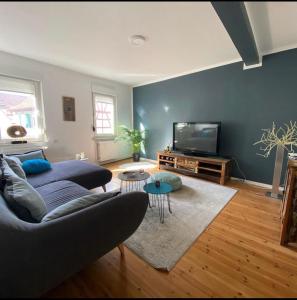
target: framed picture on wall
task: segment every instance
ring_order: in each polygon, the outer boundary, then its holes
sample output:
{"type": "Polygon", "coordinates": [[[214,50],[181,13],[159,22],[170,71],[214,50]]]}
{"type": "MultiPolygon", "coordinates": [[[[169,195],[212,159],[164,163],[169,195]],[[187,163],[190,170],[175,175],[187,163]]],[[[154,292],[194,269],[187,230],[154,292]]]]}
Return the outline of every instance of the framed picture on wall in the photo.
{"type": "Polygon", "coordinates": [[[63,120],[66,121],[75,121],[75,99],[76,98],[72,97],[63,96],[63,120]]]}

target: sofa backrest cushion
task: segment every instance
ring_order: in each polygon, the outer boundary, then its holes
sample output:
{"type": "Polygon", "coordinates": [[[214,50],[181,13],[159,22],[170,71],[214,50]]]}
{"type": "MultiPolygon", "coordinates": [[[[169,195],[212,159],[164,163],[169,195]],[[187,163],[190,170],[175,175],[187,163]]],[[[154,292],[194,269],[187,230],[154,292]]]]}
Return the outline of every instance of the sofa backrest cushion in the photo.
{"type": "Polygon", "coordinates": [[[27,175],[38,174],[48,171],[51,169],[51,165],[49,161],[42,159],[31,159],[27,160],[22,163],[22,167],[25,172],[27,175]]]}
{"type": "Polygon", "coordinates": [[[27,160],[36,159],[44,159],[46,160],[45,154],[44,154],[43,150],[36,150],[32,151],[20,154],[10,154],[7,156],[13,156],[19,158],[21,162],[23,162],[27,160]]]}
{"type": "Polygon", "coordinates": [[[120,193],[118,192],[109,192],[107,193],[97,194],[93,194],[81,197],[70,201],[58,207],[50,212],[46,215],[44,217],[41,222],[46,222],[65,216],[78,211],[85,208],[101,202],[116,196],[120,193]]]}
{"type": "Polygon", "coordinates": [[[3,195],[4,198],[11,210],[21,219],[28,222],[40,222],[42,218],[46,215],[47,209],[44,201],[38,192],[25,180],[15,175],[15,173],[11,170],[6,161],[3,161],[4,169],[4,173],[6,181],[4,188],[3,195]]]}
{"type": "Polygon", "coordinates": [[[16,175],[23,179],[26,179],[26,175],[25,172],[22,167],[22,163],[18,157],[12,156],[6,156],[5,154],[4,158],[5,160],[16,175]]]}
{"type": "MultiPolygon", "coordinates": [[[[0,231],[2,234],[4,227],[6,227],[7,226],[11,228],[19,228],[20,222],[22,222],[16,215],[8,205],[1,192],[0,194],[0,231]]],[[[6,238],[1,235],[3,241],[3,237],[5,239],[6,238]]]]}

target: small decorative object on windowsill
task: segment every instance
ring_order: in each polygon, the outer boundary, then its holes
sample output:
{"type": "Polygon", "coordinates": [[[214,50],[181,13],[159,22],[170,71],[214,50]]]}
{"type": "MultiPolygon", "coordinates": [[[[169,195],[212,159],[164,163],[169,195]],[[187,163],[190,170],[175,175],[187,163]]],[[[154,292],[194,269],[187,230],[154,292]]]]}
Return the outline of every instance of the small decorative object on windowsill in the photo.
{"type": "Polygon", "coordinates": [[[28,143],[27,140],[15,140],[10,142],[12,143],[10,144],[27,144],[28,143]]]}
{"type": "Polygon", "coordinates": [[[125,126],[126,125],[122,125],[118,127],[120,131],[118,137],[116,137],[115,141],[124,140],[130,142],[132,145],[133,157],[133,161],[135,162],[139,162],[140,158],[140,154],[141,148],[145,139],[146,131],[146,130],[141,131],[137,129],[130,129],[125,126]]]}
{"type": "Polygon", "coordinates": [[[85,157],[85,153],[83,152],[80,153],[75,155],[76,160],[79,160],[84,161],[89,159],[85,157]]]}
{"type": "Polygon", "coordinates": [[[284,124],[284,128],[282,127],[277,128],[274,121],[271,129],[262,129],[263,133],[261,139],[253,145],[261,144],[265,145],[260,149],[265,154],[258,154],[266,158],[270,155],[272,150],[276,147],[276,155],[274,173],[273,178],[272,191],[267,193],[267,195],[273,198],[279,199],[283,199],[283,194],[279,191],[283,161],[285,151],[290,152],[291,157],[294,152],[294,148],[297,147],[297,122],[291,122],[288,124],[284,124]]]}
{"type": "Polygon", "coordinates": [[[23,138],[27,135],[27,131],[26,130],[23,126],[19,125],[13,125],[7,128],[7,134],[12,138],[16,138],[16,140],[11,141],[11,144],[22,144],[27,143],[27,141],[23,139],[21,138],[23,138]]]}

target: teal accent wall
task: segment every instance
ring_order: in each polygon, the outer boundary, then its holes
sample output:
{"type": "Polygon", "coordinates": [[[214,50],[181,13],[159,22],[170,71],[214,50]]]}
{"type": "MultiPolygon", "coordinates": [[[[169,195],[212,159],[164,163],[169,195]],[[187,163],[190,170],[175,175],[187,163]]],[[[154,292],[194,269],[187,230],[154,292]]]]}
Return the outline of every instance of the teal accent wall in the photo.
{"type": "MultiPolygon", "coordinates": [[[[261,128],[270,128],[274,120],[279,125],[292,120],[297,120],[297,48],[263,57],[263,66],[255,69],[243,70],[241,62],[232,64],[139,87],[133,88],[134,126],[138,128],[145,127],[148,131],[144,157],[156,160],[156,152],[172,142],[172,122],[200,121],[222,121],[221,154],[235,157],[248,180],[256,181],[271,184],[274,165],[274,153],[267,159],[256,154],[260,149],[252,144],[261,138],[261,128]]],[[[242,177],[235,165],[232,168],[232,176],[242,177]]]]}

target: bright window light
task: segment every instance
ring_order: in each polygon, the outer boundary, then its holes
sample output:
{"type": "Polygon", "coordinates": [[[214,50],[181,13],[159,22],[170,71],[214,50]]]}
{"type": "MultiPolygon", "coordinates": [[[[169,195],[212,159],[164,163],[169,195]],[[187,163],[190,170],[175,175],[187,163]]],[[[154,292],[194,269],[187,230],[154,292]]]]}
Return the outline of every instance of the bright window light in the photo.
{"type": "Polygon", "coordinates": [[[94,120],[94,124],[95,132],[96,136],[113,136],[115,133],[115,97],[113,96],[97,94],[94,94],[94,114],[95,112],[94,120]]]}
{"type": "Polygon", "coordinates": [[[30,81],[3,76],[0,76],[0,141],[4,142],[12,139],[7,133],[8,126],[17,125],[21,125],[26,129],[27,133],[25,139],[40,139],[43,133],[43,117],[39,112],[41,104],[36,90],[38,82],[30,81]]]}

